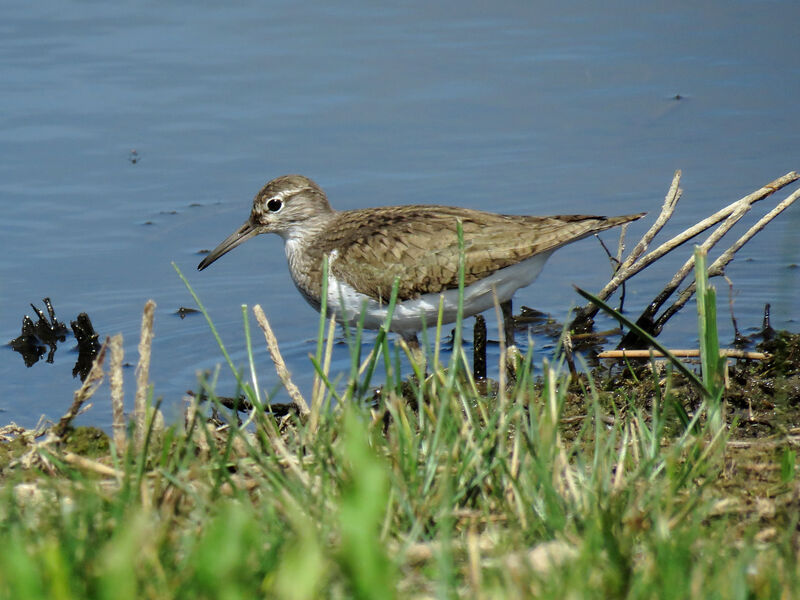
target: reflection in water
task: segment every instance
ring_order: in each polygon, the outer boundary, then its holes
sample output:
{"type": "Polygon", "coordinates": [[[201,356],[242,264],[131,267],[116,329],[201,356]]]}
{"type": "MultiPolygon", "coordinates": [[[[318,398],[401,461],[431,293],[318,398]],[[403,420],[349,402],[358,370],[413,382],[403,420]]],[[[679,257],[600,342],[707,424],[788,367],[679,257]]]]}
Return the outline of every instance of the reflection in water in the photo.
{"type": "MultiPolygon", "coordinates": [[[[26,366],[30,367],[39,361],[47,351],[46,362],[53,364],[58,342],[65,342],[68,331],[66,325],[57,319],[50,298],[44,298],[43,302],[47,311],[47,315],[33,304],[30,305],[39,318],[35,324],[28,315],[24,315],[20,336],[10,341],[10,347],[21,355],[26,366]]],[[[78,346],[78,357],[72,371],[73,377],[79,376],[81,381],[85,380],[94,359],[100,347],[98,340],[98,335],[95,331],[88,315],[82,312],[70,324],[78,346]]]]}

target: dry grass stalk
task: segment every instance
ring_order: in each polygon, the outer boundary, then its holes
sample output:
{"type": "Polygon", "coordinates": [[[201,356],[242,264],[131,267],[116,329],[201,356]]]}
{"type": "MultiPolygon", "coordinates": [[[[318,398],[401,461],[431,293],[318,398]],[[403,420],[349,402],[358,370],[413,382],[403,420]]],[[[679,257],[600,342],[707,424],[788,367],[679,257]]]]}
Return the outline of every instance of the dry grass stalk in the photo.
{"type": "Polygon", "coordinates": [[[135,442],[137,450],[143,446],[146,427],[146,408],[149,385],[149,371],[153,333],[153,322],[156,303],[152,300],[147,300],[143,312],[140,337],[138,348],[140,356],[136,371],[137,383],[134,406],[135,435],[135,442]]]}
{"type": "Polygon", "coordinates": [[[278,375],[282,383],[293,402],[297,407],[301,415],[304,417],[309,416],[310,410],[300,391],[291,379],[290,374],[281,355],[276,338],[266,317],[260,305],[254,305],[253,311],[259,326],[264,333],[268,349],[278,375]]]}
{"type": "Polygon", "coordinates": [[[109,381],[112,409],[112,430],[114,442],[119,454],[124,453],[127,444],[126,433],[126,425],[124,417],[124,396],[122,366],[124,355],[122,334],[117,334],[110,339],[109,381]]]}
{"type": "Polygon", "coordinates": [[[72,421],[80,412],[82,405],[92,396],[103,380],[103,364],[108,344],[108,340],[105,341],[94,360],[88,375],[80,388],[74,394],[74,399],[72,405],[52,430],[52,436],[59,441],[63,441],[68,428],[72,421]]]}
{"type": "Polygon", "coordinates": [[[478,590],[482,588],[482,562],[479,544],[479,535],[476,533],[474,525],[469,530],[467,536],[467,541],[468,571],[470,584],[474,590],[478,590]]]}

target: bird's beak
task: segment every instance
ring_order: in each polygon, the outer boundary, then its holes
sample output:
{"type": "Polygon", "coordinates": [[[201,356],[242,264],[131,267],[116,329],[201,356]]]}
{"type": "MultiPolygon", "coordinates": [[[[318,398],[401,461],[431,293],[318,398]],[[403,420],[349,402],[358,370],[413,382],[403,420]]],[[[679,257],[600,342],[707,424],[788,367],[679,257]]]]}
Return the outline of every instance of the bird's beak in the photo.
{"type": "Polygon", "coordinates": [[[239,229],[224,240],[205,257],[198,266],[198,270],[203,270],[223,255],[230,251],[247,240],[259,233],[258,229],[248,220],[239,229]]]}

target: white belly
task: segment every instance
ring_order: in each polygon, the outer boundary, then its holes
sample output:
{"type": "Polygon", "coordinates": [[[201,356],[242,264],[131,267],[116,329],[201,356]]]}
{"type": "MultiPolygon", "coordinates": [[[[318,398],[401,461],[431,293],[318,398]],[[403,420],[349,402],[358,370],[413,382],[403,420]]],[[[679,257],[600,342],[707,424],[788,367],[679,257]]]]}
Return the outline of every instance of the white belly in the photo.
{"type": "MultiPolygon", "coordinates": [[[[494,289],[499,302],[510,300],[517,289],[531,284],[540,273],[551,252],[539,254],[496,272],[490,276],[465,287],[464,292],[463,317],[469,317],[494,307],[494,289]]],[[[442,320],[444,324],[456,321],[458,301],[458,289],[453,289],[440,293],[424,294],[418,298],[397,303],[393,314],[390,330],[405,335],[420,331],[425,326],[430,327],[437,324],[440,296],[443,300],[442,320]]],[[[364,329],[379,329],[385,321],[388,306],[358,292],[346,283],[329,274],[327,302],[329,312],[336,313],[338,321],[354,325],[358,323],[362,308],[365,312],[364,329]]]]}

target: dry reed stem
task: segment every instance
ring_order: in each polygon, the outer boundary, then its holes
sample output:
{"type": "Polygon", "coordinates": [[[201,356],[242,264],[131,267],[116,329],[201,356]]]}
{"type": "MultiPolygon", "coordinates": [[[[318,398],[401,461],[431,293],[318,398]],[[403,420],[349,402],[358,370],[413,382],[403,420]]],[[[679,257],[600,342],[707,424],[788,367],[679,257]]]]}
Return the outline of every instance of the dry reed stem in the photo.
{"type": "Polygon", "coordinates": [[[112,410],[112,430],[115,447],[120,454],[124,453],[127,445],[126,432],[126,425],[124,417],[124,395],[122,365],[124,356],[123,338],[120,333],[111,338],[109,343],[110,349],[109,380],[112,410]]]}
{"type": "MultiPolygon", "coordinates": [[[[689,274],[694,270],[695,260],[695,255],[692,253],[654,300],[648,306],[643,315],[651,318],[655,314],[689,274]]],[[[736,224],[745,213],[749,211],[751,205],[747,204],[739,207],[718,227],[712,233],[699,247],[706,253],[736,224]]]]}
{"type": "Polygon", "coordinates": [[[138,347],[140,358],[136,369],[137,385],[134,404],[135,442],[137,450],[141,450],[144,440],[146,428],[146,406],[149,383],[149,368],[150,364],[154,313],[156,303],[151,299],[146,302],[142,317],[140,339],[138,347]]]}
{"type": "MultiPolygon", "coordinates": [[[[601,359],[606,358],[612,359],[621,358],[649,358],[651,355],[657,358],[666,356],[658,350],[646,350],[612,350],[599,353],[596,357],[601,359]]],[[[735,349],[720,349],[720,357],[754,360],[765,360],[771,357],[769,354],[760,352],[752,352],[735,349]]],[[[677,349],[669,351],[673,356],[687,358],[700,357],[700,349],[677,349]]]]}
{"type": "Polygon", "coordinates": [[[665,197],[663,205],[658,217],[651,227],[643,236],[631,252],[629,256],[624,260],[620,266],[620,270],[627,270],[647,249],[650,243],[661,230],[672,215],[682,195],[683,191],[679,186],[682,172],[678,169],[675,173],[669,189],[665,197]]]}
{"type": "Polygon", "coordinates": [[[278,375],[285,389],[303,417],[309,416],[310,411],[308,405],[296,385],[292,382],[290,374],[281,355],[276,338],[266,317],[260,305],[254,305],[253,311],[259,326],[264,333],[267,346],[278,375]]]}
{"type": "MultiPolygon", "coordinates": [[[[639,257],[657,232],[671,215],[681,194],[678,184],[680,172],[676,173],[658,219],[634,249],[629,257],[625,260],[616,274],[597,295],[601,299],[605,299],[625,281],[665,255],[702,232],[737,213],[744,214],[752,204],[761,200],[800,178],[796,172],[792,171],[778,178],[750,194],[732,203],[673,237],[645,256],[639,257]]],[[[585,318],[590,318],[597,314],[600,308],[590,303],[581,309],[579,314],[585,318]]]]}
{"type": "Polygon", "coordinates": [[[625,241],[627,233],[628,227],[631,223],[624,223],[620,228],[620,233],[618,241],[617,254],[615,258],[615,271],[619,266],[622,262],[625,248],[625,241]]]}
{"type": "Polygon", "coordinates": [[[108,343],[108,339],[103,344],[94,360],[88,375],[79,389],[74,392],[74,399],[72,404],[68,411],[62,417],[52,431],[53,436],[58,440],[62,442],[71,421],[79,414],[82,404],[92,396],[103,380],[103,365],[108,343]]]}
{"type": "Polygon", "coordinates": [[[65,452],[62,457],[64,461],[69,464],[100,475],[114,477],[117,479],[122,479],[124,475],[122,472],[100,462],[83,457],[70,452],[65,452]]]}
{"type": "MultiPolygon", "coordinates": [[[[800,196],[800,190],[796,190],[760,219],[743,235],[717,258],[707,269],[708,277],[723,276],[725,267],[733,258],[735,253],[767,225],[772,220],[797,200],[800,196]]],[[[696,289],[696,282],[693,282],[681,292],[678,298],[655,322],[654,332],[658,334],[663,328],[664,324],[690,300],[696,289]]]]}
{"type": "Polygon", "coordinates": [[[708,267],[709,277],[724,275],[724,268],[730,261],[735,253],[745,244],[760,231],[773,219],[787,208],[800,197],[800,190],[797,190],[781,202],[774,208],[766,214],[729,248],[708,267]]]}
{"type": "Polygon", "coordinates": [[[665,242],[655,250],[645,256],[637,264],[631,275],[637,272],[687,241],[737,212],[747,211],[751,205],[771,195],[800,177],[796,172],[790,172],[746,196],[732,203],[665,242]]]}

